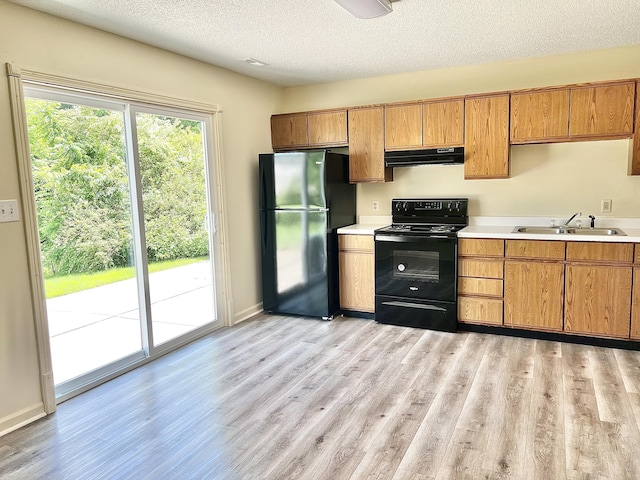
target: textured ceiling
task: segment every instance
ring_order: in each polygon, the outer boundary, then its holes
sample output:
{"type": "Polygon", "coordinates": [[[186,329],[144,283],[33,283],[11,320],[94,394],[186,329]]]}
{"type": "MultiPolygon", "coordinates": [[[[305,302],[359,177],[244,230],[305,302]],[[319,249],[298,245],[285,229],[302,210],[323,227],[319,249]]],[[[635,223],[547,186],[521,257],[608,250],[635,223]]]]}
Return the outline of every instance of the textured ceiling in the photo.
{"type": "Polygon", "coordinates": [[[330,0],[11,0],[15,3],[108,31],[283,86],[300,85],[456,66],[515,60],[523,58],[640,44],[640,5],[638,0],[398,0],[393,3],[393,12],[377,19],[358,20],[330,0]],[[242,61],[249,58],[255,58],[269,65],[255,68],[242,61]]]}

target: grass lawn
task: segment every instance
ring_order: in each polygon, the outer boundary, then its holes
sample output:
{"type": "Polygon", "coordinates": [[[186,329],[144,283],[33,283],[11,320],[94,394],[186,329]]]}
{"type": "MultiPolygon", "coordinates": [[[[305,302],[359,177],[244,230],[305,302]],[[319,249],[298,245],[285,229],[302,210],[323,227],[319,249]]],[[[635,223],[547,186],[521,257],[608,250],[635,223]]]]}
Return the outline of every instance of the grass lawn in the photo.
{"type": "MultiPolygon", "coordinates": [[[[99,272],[69,275],[45,278],[45,284],[46,296],[48,299],[120,281],[135,277],[135,267],[122,267],[99,272]]],[[[206,260],[208,257],[200,257],[196,258],[189,258],[160,262],[149,264],[149,273],[170,269],[206,260]]]]}

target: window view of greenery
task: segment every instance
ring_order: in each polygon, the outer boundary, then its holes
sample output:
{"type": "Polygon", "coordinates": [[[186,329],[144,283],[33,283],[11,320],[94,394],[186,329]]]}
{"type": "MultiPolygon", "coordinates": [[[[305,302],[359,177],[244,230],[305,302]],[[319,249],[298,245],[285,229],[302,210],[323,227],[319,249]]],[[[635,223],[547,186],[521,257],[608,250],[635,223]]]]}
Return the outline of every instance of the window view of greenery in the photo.
{"type": "MultiPolygon", "coordinates": [[[[26,102],[33,173],[46,292],[49,298],[133,277],[133,247],[128,173],[125,155],[123,112],[28,98],[26,102]]],[[[202,260],[209,254],[206,212],[205,179],[201,126],[198,122],[154,115],[138,114],[137,122],[148,259],[151,272],[202,260]]]]}

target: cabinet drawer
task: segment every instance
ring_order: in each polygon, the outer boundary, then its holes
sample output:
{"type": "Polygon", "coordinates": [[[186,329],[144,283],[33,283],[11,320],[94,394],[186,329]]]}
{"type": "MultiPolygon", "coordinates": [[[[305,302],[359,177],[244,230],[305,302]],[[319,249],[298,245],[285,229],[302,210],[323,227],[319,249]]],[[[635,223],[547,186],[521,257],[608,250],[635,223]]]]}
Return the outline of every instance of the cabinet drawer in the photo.
{"type": "Polygon", "coordinates": [[[459,276],[464,277],[492,278],[497,279],[503,279],[503,266],[504,262],[501,260],[477,259],[479,260],[471,259],[459,259],[459,276]]]}
{"type": "Polygon", "coordinates": [[[635,247],[635,263],[640,263],[640,244],[636,244],[635,247]]]}
{"type": "Polygon", "coordinates": [[[504,256],[504,240],[482,239],[459,239],[459,255],[464,256],[477,256],[500,257],[504,256]]]}
{"type": "Polygon", "coordinates": [[[565,242],[559,241],[522,240],[506,240],[506,257],[518,258],[565,260],[565,242]]]}
{"type": "Polygon", "coordinates": [[[567,261],[588,261],[630,263],[633,261],[633,244],[600,242],[567,242],[567,261]]]}
{"type": "Polygon", "coordinates": [[[476,323],[498,325],[502,325],[503,321],[503,304],[502,300],[484,298],[464,297],[458,297],[458,320],[463,323],[476,323]]]}
{"type": "Polygon", "coordinates": [[[374,251],[374,237],[371,235],[356,235],[342,234],[338,236],[339,248],[341,250],[347,250],[370,251],[372,254],[374,251]]]}
{"type": "Polygon", "coordinates": [[[502,297],[503,293],[503,281],[498,279],[463,277],[458,278],[458,293],[461,295],[476,295],[483,296],[502,297]]]}

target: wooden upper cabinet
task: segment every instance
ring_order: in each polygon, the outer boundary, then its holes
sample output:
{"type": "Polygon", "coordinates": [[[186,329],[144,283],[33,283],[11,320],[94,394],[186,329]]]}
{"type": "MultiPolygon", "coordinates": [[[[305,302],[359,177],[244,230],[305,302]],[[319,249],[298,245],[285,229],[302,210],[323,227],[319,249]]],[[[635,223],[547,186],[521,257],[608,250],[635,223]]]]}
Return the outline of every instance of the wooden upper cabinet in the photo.
{"type": "Polygon", "coordinates": [[[380,107],[357,108],[348,110],[349,148],[350,182],[354,183],[365,182],[384,182],[393,180],[393,169],[384,167],[384,140],[383,136],[384,126],[384,108],[380,107]]]}
{"type": "Polygon", "coordinates": [[[540,142],[548,140],[567,139],[569,132],[569,89],[516,93],[511,94],[511,132],[510,137],[512,143],[540,142]]]}
{"type": "Polygon", "coordinates": [[[271,127],[272,145],[274,149],[285,148],[305,147],[308,146],[307,117],[307,113],[297,114],[273,115],[271,118],[271,127]]]}
{"type": "Polygon", "coordinates": [[[635,90],[635,82],[626,82],[624,83],[571,88],[570,101],[570,136],[597,136],[632,135],[634,126],[635,90]]]}
{"type": "Polygon", "coordinates": [[[387,150],[422,147],[422,104],[416,103],[417,104],[395,105],[389,105],[385,106],[385,149],[387,150]]]}
{"type": "Polygon", "coordinates": [[[433,147],[431,148],[461,146],[464,144],[464,99],[454,99],[450,100],[427,102],[423,103],[423,147],[433,147]]]}
{"type": "Polygon", "coordinates": [[[348,145],[347,116],[347,110],[338,110],[340,111],[312,112],[308,112],[308,135],[310,147],[321,146],[331,146],[348,145]]]}
{"type": "MultiPolygon", "coordinates": [[[[640,100],[636,98],[635,127],[635,131],[631,146],[628,173],[630,175],[640,175],[640,100]]],[[[638,81],[636,85],[636,91],[639,96],[640,94],[640,81],[638,81]]]]}
{"type": "Polygon", "coordinates": [[[509,157],[510,153],[509,142],[509,94],[499,94],[476,97],[469,97],[465,99],[465,161],[464,165],[465,179],[500,178],[509,178],[509,157]]]}

